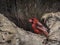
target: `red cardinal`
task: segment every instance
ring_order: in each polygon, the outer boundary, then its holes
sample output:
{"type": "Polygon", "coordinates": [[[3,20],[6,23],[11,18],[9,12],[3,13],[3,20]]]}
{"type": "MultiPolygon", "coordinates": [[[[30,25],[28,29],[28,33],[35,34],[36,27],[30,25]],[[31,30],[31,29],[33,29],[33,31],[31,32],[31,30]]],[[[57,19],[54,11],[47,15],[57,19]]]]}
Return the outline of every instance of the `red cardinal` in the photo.
{"type": "Polygon", "coordinates": [[[39,22],[37,18],[32,18],[28,20],[30,21],[28,22],[32,23],[32,29],[33,29],[35,33],[40,34],[44,34],[47,38],[48,36],[47,28],[46,28],[42,25],[43,24],[39,22]]]}

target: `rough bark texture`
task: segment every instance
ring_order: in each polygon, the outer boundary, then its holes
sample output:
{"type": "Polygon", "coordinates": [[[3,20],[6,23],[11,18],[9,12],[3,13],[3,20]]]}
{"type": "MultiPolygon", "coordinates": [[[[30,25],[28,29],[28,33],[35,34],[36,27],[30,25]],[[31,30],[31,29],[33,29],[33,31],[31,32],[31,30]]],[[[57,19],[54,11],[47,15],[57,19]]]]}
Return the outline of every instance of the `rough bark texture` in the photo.
{"type": "Polygon", "coordinates": [[[45,16],[42,16],[42,20],[43,18],[46,19],[46,23],[47,25],[50,29],[49,38],[51,40],[48,40],[48,45],[60,45],[60,12],[55,12],[57,13],[48,13],[43,15],[45,16]]]}
{"type": "Polygon", "coordinates": [[[35,34],[31,32],[28,32],[31,30],[32,31],[31,27],[28,21],[29,18],[35,17],[39,19],[40,21],[42,15],[42,20],[43,18],[46,19],[46,23],[47,25],[50,29],[49,38],[50,40],[47,41],[47,45],[60,45],[60,37],[59,39],[60,35],[60,5],[59,7],[60,3],[60,0],[0,0],[0,14],[1,12],[0,17],[0,45],[46,45],[42,43],[44,42],[42,41],[45,41],[46,37],[42,36],[39,34],[35,34]],[[24,31],[27,30],[29,31],[24,31]],[[24,29],[21,29],[22,28],[24,29]]]}
{"type": "Polygon", "coordinates": [[[43,40],[46,39],[44,36],[39,36],[41,35],[36,34],[26,31],[25,31],[22,29],[18,28],[15,24],[10,21],[5,17],[1,14],[0,15],[0,45],[43,45],[43,40]]]}
{"type": "MultiPolygon", "coordinates": [[[[47,38],[39,34],[35,34],[31,32],[23,30],[24,29],[19,28],[12,22],[2,14],[0,14],[0,45],[46,45],[43,43],[45,40],[47,38]]],[[[60,12],[56,12],[58,13],[53,13],[45,14],[42,18],[46,19],[47,20],[46,23],[49,28],[50,28],[49,39],[47,42],[47,45],[60,45],[60,12]],[[46,15],[47,15],[47,16],[46,17],[46,15]],[[49,16],[48,17],[48,15],[49,15],[49,16]]]]}
{"type": "Polygon", "coordinates": [[[45,13],[56,12],[60,11],[60,5],[59,7],[60,3],[60,0],[0,0],[0,13],[4,14],[6,16],[18,26],[23,28],[27,30],[31,30],[30,24],[28,23],[28,19],[34,17],[38,18],[40,21],[41,16],[45,13]]]}

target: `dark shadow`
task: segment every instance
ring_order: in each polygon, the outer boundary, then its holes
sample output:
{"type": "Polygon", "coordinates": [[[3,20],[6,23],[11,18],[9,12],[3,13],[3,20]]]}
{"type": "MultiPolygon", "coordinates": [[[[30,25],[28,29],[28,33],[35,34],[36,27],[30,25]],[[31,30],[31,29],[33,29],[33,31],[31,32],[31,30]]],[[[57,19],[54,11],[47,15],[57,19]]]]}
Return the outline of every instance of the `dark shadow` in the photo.
{"type": "Polygon", "coordinates": [[[35,17],[39,19],[40,21],[41,16],[45,13],[56,12],[60,12],[60,5],[59,7],[60,3],[60,0],[7,0],[9,1],[5,0],[0,0],[0,13],[3,14],[5,15],[3,16],[5,16],[10,20],[15,23],[18,27],[23,28],[28,31],[32,31],[33,33],[32,27],[31,29],[31,25],[28,21],[29,18],[35,17]]]}

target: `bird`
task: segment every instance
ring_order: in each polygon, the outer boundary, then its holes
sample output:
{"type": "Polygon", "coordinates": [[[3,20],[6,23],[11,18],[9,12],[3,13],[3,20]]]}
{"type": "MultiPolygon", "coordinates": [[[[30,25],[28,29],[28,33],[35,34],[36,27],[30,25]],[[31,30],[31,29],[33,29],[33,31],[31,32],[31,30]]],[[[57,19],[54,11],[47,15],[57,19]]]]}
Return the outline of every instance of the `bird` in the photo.
{"type": "Polygon", "coordinates": [[[38,34],[42,34],[46,36],[48,39],[48,34],[49,34],[47,30],[49,30],[40,22],[39,21],[37,18],[31,18],[27,21],[29,21],[29,23],[31,23],[32,28],[35,33],[38,34]]]}

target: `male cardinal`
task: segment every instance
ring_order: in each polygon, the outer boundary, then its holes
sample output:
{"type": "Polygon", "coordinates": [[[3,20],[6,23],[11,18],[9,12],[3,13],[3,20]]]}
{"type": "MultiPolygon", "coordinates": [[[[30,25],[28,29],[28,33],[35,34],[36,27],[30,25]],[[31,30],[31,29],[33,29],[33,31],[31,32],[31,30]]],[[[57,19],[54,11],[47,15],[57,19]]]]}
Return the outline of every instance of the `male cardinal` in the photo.
{"type": "Polygon", "coordinates": [[[32,18],[30,19],[29,20],[29,21],[32,25],[32,29],[33,29],[35,33],[40,34],[44,34],[47,38],[48,36],[48,30],[47,32],[48,29],[40,22],[39,21],[37,18],[32,18]]]}

